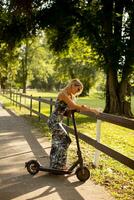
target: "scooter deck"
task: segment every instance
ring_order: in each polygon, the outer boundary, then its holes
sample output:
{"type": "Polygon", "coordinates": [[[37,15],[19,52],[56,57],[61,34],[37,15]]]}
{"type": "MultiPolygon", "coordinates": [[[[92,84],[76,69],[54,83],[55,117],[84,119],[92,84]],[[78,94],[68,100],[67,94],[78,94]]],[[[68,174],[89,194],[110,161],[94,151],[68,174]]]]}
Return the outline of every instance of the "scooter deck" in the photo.
{"type": "Polygon", "coordinates": [[[65,170],[61,170],[50,168],[46,168],[42,166],[39,166],[39,171],[43,171],[48,172],[55,174],[60,174],[58,175],[62,174],[61,175],[65,174],[69,174],[73,171],[65,170]]]}

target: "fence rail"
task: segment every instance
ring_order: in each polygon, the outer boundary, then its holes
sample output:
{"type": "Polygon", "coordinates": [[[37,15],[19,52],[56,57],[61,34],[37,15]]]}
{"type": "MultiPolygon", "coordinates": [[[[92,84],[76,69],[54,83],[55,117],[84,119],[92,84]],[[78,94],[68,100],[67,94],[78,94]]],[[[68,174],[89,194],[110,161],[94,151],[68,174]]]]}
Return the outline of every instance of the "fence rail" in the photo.
{"type": "MultiPolygon", "coordinates": [[[[94,165],[97,166],[98,166],[99,157],[100,151],[115,159],[116,160],[132,169],[134,169],[134,160],[116,151],[105,145],[100,143],[100,126],[101,120],[104,121],[117,125],[134,130],[134,120],[122,117],[109,114],[105,113],[99,113],[99,115],[97,115],[93,112],[88,112],[90,111],[86,112],[80,112],[80,114],[88,116],[96,119],[97,121],[96,140],[80,132],[78,132],[79,134],[79,138],[95,148],[96,149],[94,161],[94,165]]],[[[30,96],[23,94],[10,91],[5,91],[1,94],[4,96],[9,99],[15,104],[21,108],[22,107],[26,108],[26,109],[30,110],[30,116],[33,113],[39,116],[39,120],[42,119],[47,120],[48,118],[48,116],[44,114],[41,113],[41,107],[42,103],[45,103],[50,105],[50,114],[51,114],[53,106],[55,103],[52,98],[48,99],[46,99],[39,97],[33,97],[32,95],[30,96]],[[38,102],[38,111],[34,110],[33,107],[33,100],[38,102]],[[25,98],[25,103],[27,98],[28,100],[29,98],[29,106],[24,104],[22,104],[22,97],[25,98]]],[[[64,125],[67,130],[71,133],[73,134],[73,128],[69,127],[69,121],[67,118],[67,125],[64,125]]]]}

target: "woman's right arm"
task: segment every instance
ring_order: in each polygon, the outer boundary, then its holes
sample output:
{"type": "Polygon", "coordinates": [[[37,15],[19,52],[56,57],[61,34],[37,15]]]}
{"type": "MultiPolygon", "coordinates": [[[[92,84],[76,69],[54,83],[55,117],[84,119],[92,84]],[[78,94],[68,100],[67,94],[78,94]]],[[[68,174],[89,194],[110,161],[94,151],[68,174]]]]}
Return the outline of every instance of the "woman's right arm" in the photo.
{"type": "Polygon", "coordinates": [[[60,94],[59,92],[58,99],[65,102],[68,106],[70,110],[76,110],[80,112],[81,111],[87,111],[96,112],[96,110],[92,108],[88,107],[85,105],[81,105],[77,104],[66,94],[62,92],[60,94]]]}
{"type": "Polygon", "coordinates": [[[59,92],[58,99],[62,101],[63,101],[67,104],[69,109],[72,110],[76,110],[80,111],[81,107],[81,105],[76,104],[68,95],[62,92],[60,94],[59,92]]]}

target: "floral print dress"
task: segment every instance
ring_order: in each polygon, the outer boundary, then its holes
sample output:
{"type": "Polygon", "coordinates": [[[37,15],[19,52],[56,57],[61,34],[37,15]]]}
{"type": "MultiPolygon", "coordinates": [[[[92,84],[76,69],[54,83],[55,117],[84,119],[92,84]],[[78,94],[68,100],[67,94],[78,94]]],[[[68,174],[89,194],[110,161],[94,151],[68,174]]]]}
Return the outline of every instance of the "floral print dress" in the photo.
{"type": "Polygon", "coordinates": [[[71,140],[68,134],[62,124],[63,117],[65,113],[68,109],[68,107],[66,103],[57,99],[55,103],[55,109],[49,118],[47,122],[48,125],[51,131],[52,135],[52,144],[50,154],[50,168],[59,169],[64,169],[65,165],[66,167],[67,155],[67,150],[71,142],[71,140]]]}

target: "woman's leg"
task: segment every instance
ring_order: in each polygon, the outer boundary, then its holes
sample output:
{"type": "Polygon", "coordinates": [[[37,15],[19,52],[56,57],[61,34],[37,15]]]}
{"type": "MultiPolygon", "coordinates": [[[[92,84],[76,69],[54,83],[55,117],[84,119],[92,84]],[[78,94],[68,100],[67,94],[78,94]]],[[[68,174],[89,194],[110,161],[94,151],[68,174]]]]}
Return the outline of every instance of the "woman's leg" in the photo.
{"type": "Polygon", "coordinates": [[[57,130],[59,131],[55,131],[53,132],[52,141],[52,145],[50,155],[50,167],[53,168],[59,169],[63,169],[66,164],[67,158],[67,150],[71,142],[71,140],[69,136],[68,136],[66,132],[63,132],[63,130],[57,130]]]}

